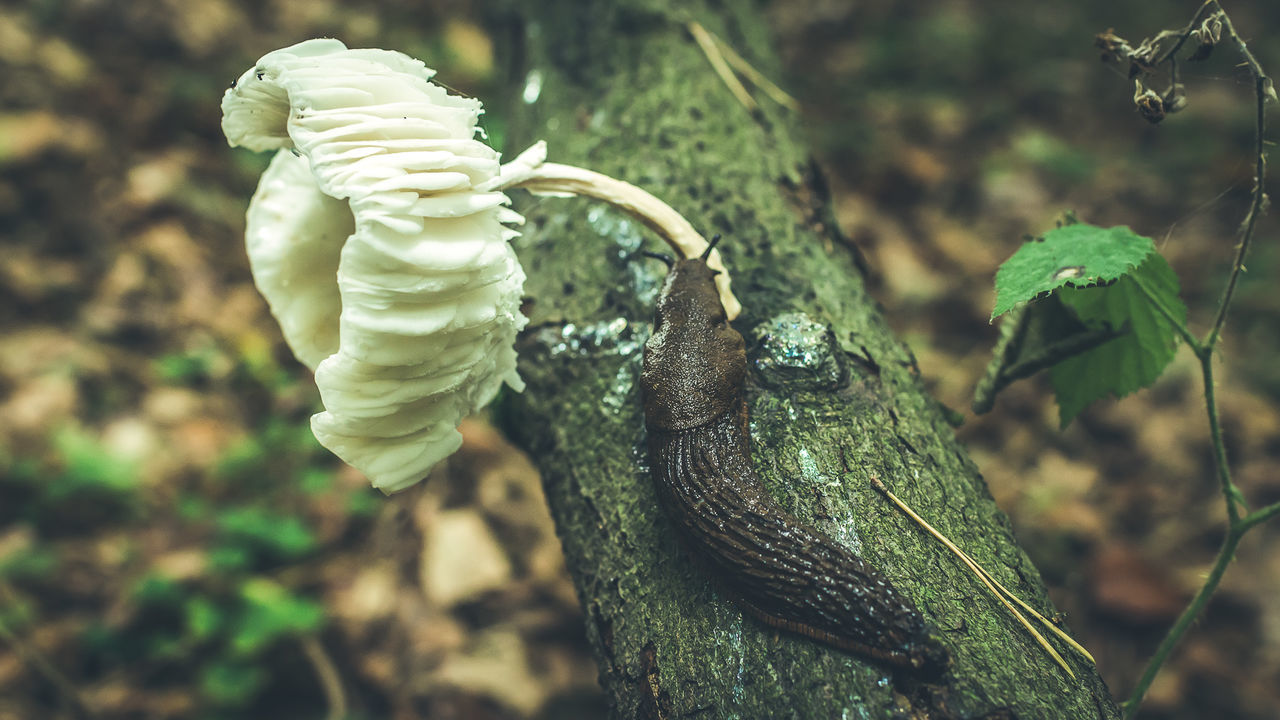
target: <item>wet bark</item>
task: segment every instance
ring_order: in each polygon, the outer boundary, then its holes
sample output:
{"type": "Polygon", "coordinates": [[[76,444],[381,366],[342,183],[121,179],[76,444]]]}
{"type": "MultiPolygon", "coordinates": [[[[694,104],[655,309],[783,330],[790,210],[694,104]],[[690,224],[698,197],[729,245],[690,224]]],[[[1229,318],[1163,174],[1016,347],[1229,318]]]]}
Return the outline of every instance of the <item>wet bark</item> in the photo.
{"type": "Polygon", "coordinates": [[[577,199],[540,199],[512,193],[529,222],[516,246],[527,273],[529,327],[519,345],[526,392],[506,397],[497,410],[500,421],[537,462],[586,616],[588,635],[615,718],[877,718],[922,717],[1113,718],[1117,710],[1094,668],[1064,649],[1078,678],[1072,681],[955,559],[870,488],[875,475],[1041,613],[1054,614],[1036,570],[1017,545],[1006,519],[923,385],[910,350],[892,335],[863,282],[855,252],[833,223],[827,193],[803,143],[800,117],[763,98],[755,115],[736,103],[684,27],[695,17],[770,77],[780,77],[765,18],[750,2],[666,5],[662,0],[562,1],[515,4],[503,21],[511,71],[511,102],[505,146],[509,157],[538,138],[547,140],[552,161],[581,165],[636,183],[669,202],[707,235],[717,232],[744,312],[734,325],[746,338],[752,362],[749,397],[754,460],[766,486],[783,507],[840,541],[888,577],[923,612],[954,661],[943,684],[924,685],[875,662],[767,626],[743,614],[681,547],[673,521],[661,511],[649,471],[639,391],[641,352],[665,266],[633,256],[639,248],[662,251],[661,242],[639,224],[598,203],[577,199]]]}

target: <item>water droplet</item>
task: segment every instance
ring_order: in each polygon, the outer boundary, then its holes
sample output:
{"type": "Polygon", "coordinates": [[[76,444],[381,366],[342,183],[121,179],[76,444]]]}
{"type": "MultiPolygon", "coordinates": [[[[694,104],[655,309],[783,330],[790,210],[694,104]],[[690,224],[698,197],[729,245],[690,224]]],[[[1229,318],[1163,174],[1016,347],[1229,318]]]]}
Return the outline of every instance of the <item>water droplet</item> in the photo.
{"type": "Polygon", "coordinates": [[[1053,279],[1058,280],[1080,278],[1084,276],[1085,270],[1085,266],[1064,266],[1054,273],[1053,279]]]}
{"type": "Polygon", "coordinates": [[[794,312],[777,315],[756,329],[755,334],[759,347],[755,364],[765,382],[776,387],[783,387],[794,390],[809,390],[832,389],[842,384],[843,374],[835,348],[832,335],[827,326],[815,321],[804,313],[794,312]]]}
{"type": "Polygon", "coordinates": [[[633,325],[625,318],[619,317],[611,320],[585,324],[567,323],[558,329],[545,328],[536,332],[534,336],[539,342],[547,347],[553,357],[568,353],[585,356],[617,355],[623,357],[633,356],[642,348],[648,336],[648,327],[643,325],[633,325]]]}

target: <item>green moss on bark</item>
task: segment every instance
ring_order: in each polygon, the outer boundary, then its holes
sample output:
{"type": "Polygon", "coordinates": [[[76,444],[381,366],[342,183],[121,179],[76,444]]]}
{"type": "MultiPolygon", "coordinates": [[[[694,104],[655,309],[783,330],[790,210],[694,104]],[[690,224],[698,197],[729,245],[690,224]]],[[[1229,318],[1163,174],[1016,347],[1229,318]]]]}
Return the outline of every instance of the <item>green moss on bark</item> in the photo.
{"type": "Polygon", "coordinates": [[[751,403],[754,456],[768,487],[783,506],[852,547],[915,600],[955,659],[948,687],[938,691],[891,679],[884,667],[745,618],[690,561],[657,503],[647,464],[638,380],[640,353],[664,267],[631,257],[640,245],[661,251],[658,240],[611,209],[589,201],[516,198],[529,223],[516,247],[528,272],[530,328],[521,340],[521,370],[529,389],[505,403],[501,419],[538,465],[587,618],[588,632],[616,717],[813,718],[971,717],[1116,718],[1116,709],[1094,668],[1068,655],[1079,680],[1070,680],[960,564],[872,490],[868,480],[875,475],[1045,615],[1052,611],[1037,572],[1017,546],[1007,521],[921,383],[911,353],[891,333],[863,284],[854,253],[839,236],[800,135],[798,118],[765,101],[755,117],[736,103],[683,28],[694,16],[770,76],[779,76],[763,18],[747,3],[671,8],[661,2],[563,2],[520,4],[524,53],[516,58],[513,94],[518,98],[530,72],[541,76],[541,92],[532,104],[516,100],[507,144],[516,151],[538,138],[547,139],[553,161],[578,164],[633,182],[663,198],[705,232],[725,234],[722,251],[745,309],[735,325],[744,336],[779,314],[799,311],[831,328],[848,381],[835,391],[778,392],[753,385],[751,403]]]}

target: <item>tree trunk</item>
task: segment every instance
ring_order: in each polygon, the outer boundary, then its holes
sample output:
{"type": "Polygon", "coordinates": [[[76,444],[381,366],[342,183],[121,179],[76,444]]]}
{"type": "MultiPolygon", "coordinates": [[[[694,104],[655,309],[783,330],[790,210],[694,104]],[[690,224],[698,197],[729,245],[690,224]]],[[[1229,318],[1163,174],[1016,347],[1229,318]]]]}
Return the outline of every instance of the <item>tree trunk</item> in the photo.
{"type": "Polygon", "coordinates": [[[650,232],[611,208],[583,199],[515,198],[528,223],[516,247],[527,272],[529,327],[522,337],[520,370],[529,387],[500,408],[501,421],[539,466],[568,563],[586,614],[588,635],[615,718],[875,718],[922,717],[1113,718],[1118,712],[1094,667],[1064,649],[1078,679],[1071,680],[958,561],[871,488],[875,475],[1021,597],[1050,618],[1054,613],[1037,572],[1015,542],[1009,523],[922,384],[911,352],[892,335],[865,287],[855,252],[833,224],[828,196],[798,131],[801,118],[763,98],[755,115],[737,103],[684,27],[695,17],[767,75],[779,77],[765,19],[750,2],[670,6],[661,0],[519,3],[511,39],[514,98],[506,144],[508,157],[540,137],[548,141],[552,161],[581,165],[638,184],[670,203],[706,234],[723,233],[722,252],[745,310],[733,325],[746,337],[752,365],[749,394],[754,459],[767,487],[786,509],[823,530],[879,569],[920,608],[954,660],[943,684],[929,687],[872,661],[767,626],[743,614],[702,572],[679,542],[675,527],[659,506],[648,467],[638,377],[655,298],[666,270],[661,263],[632,258],[638,249],[665,250],[650,232]]]}

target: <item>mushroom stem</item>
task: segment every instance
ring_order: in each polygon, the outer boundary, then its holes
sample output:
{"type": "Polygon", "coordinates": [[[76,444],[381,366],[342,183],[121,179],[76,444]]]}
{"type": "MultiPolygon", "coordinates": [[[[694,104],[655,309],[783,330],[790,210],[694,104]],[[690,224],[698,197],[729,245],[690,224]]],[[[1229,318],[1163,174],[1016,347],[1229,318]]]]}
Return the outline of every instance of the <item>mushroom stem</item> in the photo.
{"type": "MultiPolygon", "coordinates": [[[[683,258],[698,257],[708,248],[708,242],[685,218],[663,201],[635,185],[586,169],[568,165],[545,162],[546,145],[540,141],[502,167],[499,176],[485,185],[484,190],[525,189],[536,194],[586,196],[604,201],[629,214],[654,231],[683,258]]],[[[741,311],[741,305],[731,291],[729,275],[717,250],[712,250],[707,266],[720,271],[716,282],[728,319],[735,319],[741,311]]]]}

